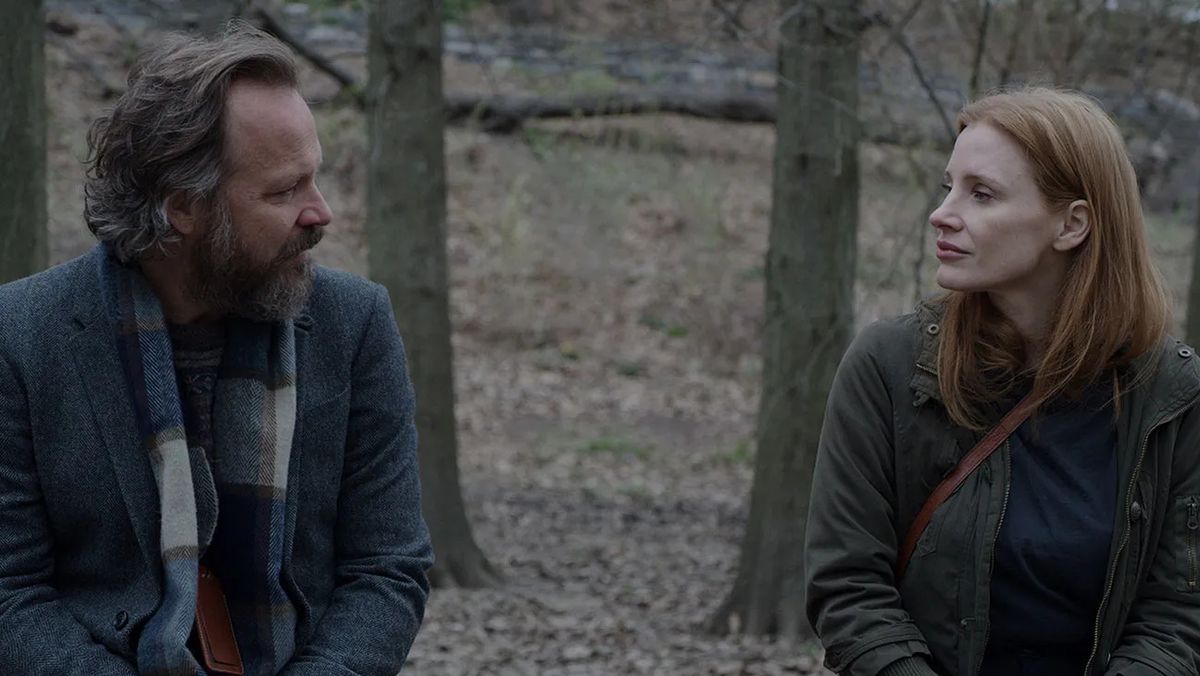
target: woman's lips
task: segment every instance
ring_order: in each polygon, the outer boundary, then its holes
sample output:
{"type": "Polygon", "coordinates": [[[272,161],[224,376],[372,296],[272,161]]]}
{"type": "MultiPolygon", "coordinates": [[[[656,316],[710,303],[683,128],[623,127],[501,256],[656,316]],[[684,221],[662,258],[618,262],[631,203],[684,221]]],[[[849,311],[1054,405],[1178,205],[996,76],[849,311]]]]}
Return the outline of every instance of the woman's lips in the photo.
{"type": "Polygon", "coordinates": [[[939,260],[954,260],[968,256],[968,252],[958,247],[947,242],[937,241],[936,256],[939,260]]]}

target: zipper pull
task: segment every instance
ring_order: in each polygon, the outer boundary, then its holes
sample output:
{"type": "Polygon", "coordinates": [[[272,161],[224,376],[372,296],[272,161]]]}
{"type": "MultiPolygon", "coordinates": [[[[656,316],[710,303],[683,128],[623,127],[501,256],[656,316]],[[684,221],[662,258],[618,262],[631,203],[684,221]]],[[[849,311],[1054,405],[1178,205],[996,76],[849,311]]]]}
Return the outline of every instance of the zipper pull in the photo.
{"type": "Polygon", "coordinates": [[[1190,497],[1187,502],[1187,517],[1186,528],[1193,531],[1200,529],[1200,501],[1195,497],[1190,497]]]}

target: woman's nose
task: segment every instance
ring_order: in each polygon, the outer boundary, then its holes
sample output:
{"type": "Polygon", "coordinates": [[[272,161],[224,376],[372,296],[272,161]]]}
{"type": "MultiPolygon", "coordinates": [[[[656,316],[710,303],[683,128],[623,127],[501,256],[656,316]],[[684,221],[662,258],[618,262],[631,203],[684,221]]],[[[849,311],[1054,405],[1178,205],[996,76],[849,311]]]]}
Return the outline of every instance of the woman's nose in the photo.
{"type": "Polygon", "coordinates": [[[961,221],[953,212],[949,205],[949,195],[930,215],[929,220],[930,224],[936,229],[957,229],[961,227],[961,221]]]}

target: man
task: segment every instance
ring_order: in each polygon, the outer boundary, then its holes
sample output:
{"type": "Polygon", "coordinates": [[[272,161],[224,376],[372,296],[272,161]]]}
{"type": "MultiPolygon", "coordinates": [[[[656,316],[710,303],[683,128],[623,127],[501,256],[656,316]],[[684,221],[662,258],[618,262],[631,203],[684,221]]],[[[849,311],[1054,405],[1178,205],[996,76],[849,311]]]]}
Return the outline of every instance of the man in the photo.
{"type": "Polygon", "coordinates": [[[89,254],[0,290],[0,674],[169,674],[230,673],[263,674],[396,674],[423,619],[432,549],[420,509],[412,391],[386,290],[359,278],[314,266],[307,251],[318,243],[332,215],[314,181],[322,155],[311,113],[298,92],[295,64],[285,46],[252,28],[237,25],[216,41],[175,36],[141,58],[113,112],[95,123],[89,138],[93,153],[86,191],[86,221],[101,243],[89,254]]]}

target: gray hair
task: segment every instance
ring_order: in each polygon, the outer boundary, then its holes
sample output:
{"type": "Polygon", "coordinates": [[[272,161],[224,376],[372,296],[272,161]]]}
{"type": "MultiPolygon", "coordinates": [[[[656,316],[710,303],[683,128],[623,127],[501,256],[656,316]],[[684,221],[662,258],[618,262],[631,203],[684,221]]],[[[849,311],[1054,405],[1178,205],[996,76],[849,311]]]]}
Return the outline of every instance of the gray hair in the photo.
{"type": "Polygon", "coordinates": [[[123,262],[138,261],[151,250],[179,240],[179,236],[167,218],[165,207],[168,196],[181,191],[192,204],[214,205],[222,179],[224,108],[231,82],[241,78],[298,88],[296,63],[287,45],[243,22],[231,22],[222,35],[212,40],[184,34],[170,34],[161,43],[141,55],[129,74],[126,90],[110,113],[95,120],[87,136],[90,150],[84,214],[89,230],[123,262]]]}

